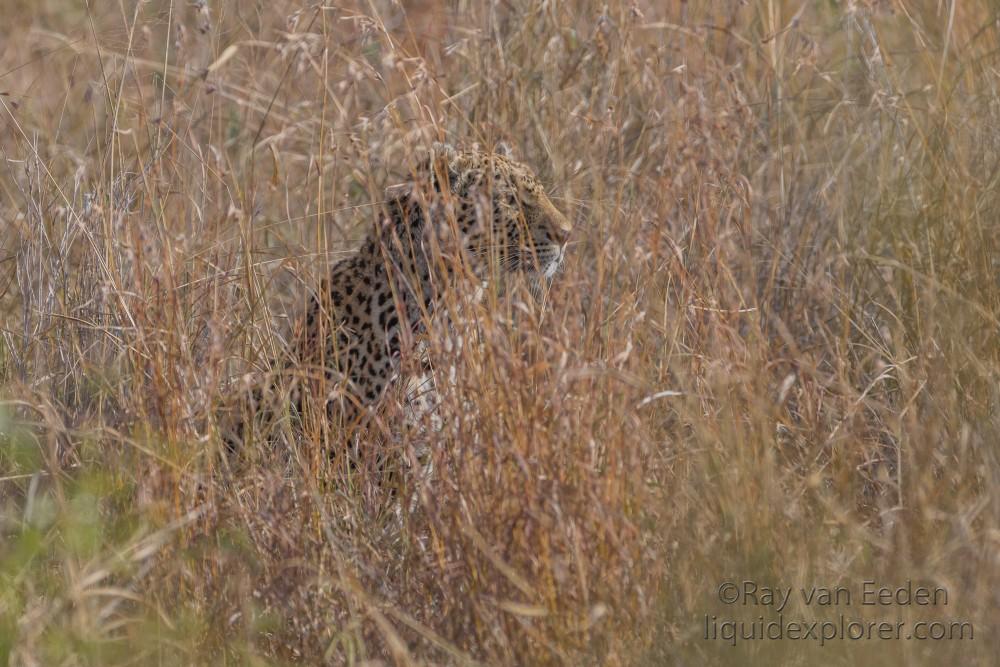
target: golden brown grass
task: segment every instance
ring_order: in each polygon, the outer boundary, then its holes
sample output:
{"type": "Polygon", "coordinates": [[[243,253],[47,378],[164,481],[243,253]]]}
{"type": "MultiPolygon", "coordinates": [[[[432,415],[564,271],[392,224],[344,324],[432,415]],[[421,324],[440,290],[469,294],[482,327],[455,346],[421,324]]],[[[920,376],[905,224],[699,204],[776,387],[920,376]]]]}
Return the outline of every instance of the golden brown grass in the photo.
{"type": "Polygon", "coordinates": [[[178,2],[16,2],[4,4],[0,62],[0,655],[14,665],[341,664],[650,665],[673,664],[990,664],[997,651],[1000,532],[998,215],[1000,28],[992,3],[581,2],[178,2]],[[258,439],[238,466],[221,459],[216,416],[245,374],[266,372],[282,355],[292,322],[325,268],[363,235],[386,186],[404,179],[420,149],[438,138],[459,144],[507,142],[553,186],[553,197],[577,222],[567,268],[541,296],[515,283],[475,304],[453,298],[464,317],[429,337],[428,356],[438,375],[440,431],[405,421],[403,400],[390,400],[349,463],[341,433],[258,439]],[[772,610],[720,604],[717,587],[729,579],[775,586],[859,586],[868,579],[895,586],[910,580],[948,589],[948,606],[818,608],[792,603],[784,615],[816,620],[840,613],[859,619],[968,621],[976,639],[941,641],[712,641],[704,639],[704,615],[753,621],[772,610]]]}

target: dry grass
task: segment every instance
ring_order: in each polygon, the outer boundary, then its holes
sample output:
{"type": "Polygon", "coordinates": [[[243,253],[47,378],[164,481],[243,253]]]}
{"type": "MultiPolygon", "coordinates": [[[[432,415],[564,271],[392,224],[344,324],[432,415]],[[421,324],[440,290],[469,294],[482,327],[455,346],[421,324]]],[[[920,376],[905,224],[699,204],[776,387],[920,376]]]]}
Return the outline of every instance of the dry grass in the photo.
{"type": "Polygon", "coordinates": [[[340,664],[652,665],[671,664],[993,664],[1000,605],[1000,554],[998,194],[1000,30],[993,3],[610,2],[346,2],[5,2],[0,52],[0,536],[0,657],[15,665],[340,664]],[[343,450],[342,434],[271,447],[261,438],[241,466],[219,458],[216,413],[245,373],[268,371],[321,272],[363,234],[384,188],[405,178],[419,150],[434,139],[489,145],[504,139],[553,186],[553,198],[578,222],[567,268],[539,299],[517,283],[474,304],[455,300],[463,319],[430,335],[428,356],[438,375],[440,432],[403,421],[404,401],[389,401],[352,462],[322,450],[343,450]],[[973,641],[705,641],[704,614],[752,621],[772,610],[721,605],[719,583],[746,579],[784,587],[921,583],[948,589],[948,607],[788,607],[786,617],[971,621],[973,641]]]}

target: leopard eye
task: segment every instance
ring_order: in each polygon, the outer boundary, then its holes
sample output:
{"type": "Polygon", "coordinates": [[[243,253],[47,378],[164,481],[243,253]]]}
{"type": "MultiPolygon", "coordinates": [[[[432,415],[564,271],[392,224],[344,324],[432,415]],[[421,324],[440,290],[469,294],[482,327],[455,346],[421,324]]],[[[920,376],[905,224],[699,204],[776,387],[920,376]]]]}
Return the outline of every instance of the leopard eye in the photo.
{"type": "Polygon", "coordinates": [[[532,186],[521,183],[518,188],[519,196],[522,202],[527,203],[533,203],[537,198],[535,190],[532,186]]]}

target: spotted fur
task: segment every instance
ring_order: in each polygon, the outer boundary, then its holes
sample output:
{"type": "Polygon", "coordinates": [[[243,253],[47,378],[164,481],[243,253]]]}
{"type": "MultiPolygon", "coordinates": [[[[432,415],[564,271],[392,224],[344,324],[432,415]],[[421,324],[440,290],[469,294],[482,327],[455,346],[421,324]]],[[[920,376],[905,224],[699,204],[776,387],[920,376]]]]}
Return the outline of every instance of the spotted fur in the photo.
{"type": "MultiPolygon", "coordinates": [[[[492,268],[551,277],[562,261],[571,224],[551,202],[529,168],[500,152],[460,151],[438,143],[409,185],[390,189],[390,198],[378,223],[355,254],[337,263],[314,297],[296,331],[292,362],[285,371],[291,374],[291,403],[301,415],[305,403],[325,405],[331,423],[349,426],[364,416],[367,407],[376,403],[398,373],[400,358],[435,310],[442,293],[469,273],[478,281],[489,279],[492,268]]],[[[258,411],[270,392],[255,391],[249,412],[258,411]]]]}

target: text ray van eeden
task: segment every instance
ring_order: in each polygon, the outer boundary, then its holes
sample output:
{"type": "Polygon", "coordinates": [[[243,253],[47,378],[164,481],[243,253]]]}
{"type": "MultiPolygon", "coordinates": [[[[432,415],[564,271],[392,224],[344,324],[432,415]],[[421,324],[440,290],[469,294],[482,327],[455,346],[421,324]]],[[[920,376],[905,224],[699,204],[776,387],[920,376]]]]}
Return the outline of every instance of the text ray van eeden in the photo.
{"type": "MultiPolygon", "coordinates": [[[[939,587],[914,586],[911,580],[907,580],[904,585],[895,587],[880,585],[871,579],[862,582],[860,593],[860,606],[890,605],[907,606],[946,606],[948,602],[947,590],[939,587]]],[[[781,613],[791,598],[794,587],[762,586],[753,581],[747,580],[740,582],[725,582],[718,587],[719,600],[728,605],[757,606],[769,606],[781,613]]],[[[813,586],[798,589],[803,603],[808,606],[851,606],[854,602],[854,596],[850,588],[843,586],[829,587],[813,586]]]]}

